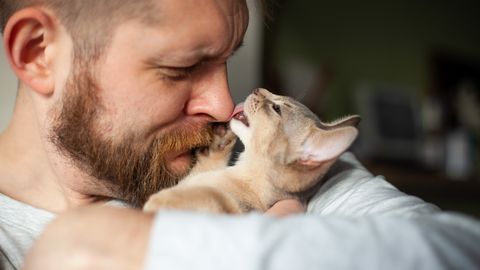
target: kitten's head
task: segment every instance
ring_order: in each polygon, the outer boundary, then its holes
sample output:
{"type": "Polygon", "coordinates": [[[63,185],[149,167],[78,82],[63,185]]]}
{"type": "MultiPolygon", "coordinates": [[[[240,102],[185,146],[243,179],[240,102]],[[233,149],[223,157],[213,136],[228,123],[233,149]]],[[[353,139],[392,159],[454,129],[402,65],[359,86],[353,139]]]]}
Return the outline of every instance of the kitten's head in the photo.
{"type": "Polygon", "coordinates": [[[355,127],[360,121],[360,116],[349,116],[331,123],[323,123],[304,105],[289,97],[275,95],[264,89],[257,89],[247,97],[242,110],[235,114],[230,123],[232,131],[238,136],[244,145],[246,154],[252,154],[261,159],[270,161],[278,167],[288,167],[303,171],[316,171],[325,164],[330,164],[351,145],[358,133],[355,127]]]}

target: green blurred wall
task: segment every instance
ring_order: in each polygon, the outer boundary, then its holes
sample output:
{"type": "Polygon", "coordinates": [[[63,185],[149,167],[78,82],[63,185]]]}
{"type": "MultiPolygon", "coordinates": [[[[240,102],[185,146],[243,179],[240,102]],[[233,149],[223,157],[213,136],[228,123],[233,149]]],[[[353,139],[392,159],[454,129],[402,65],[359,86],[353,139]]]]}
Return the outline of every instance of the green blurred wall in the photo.
{"type": "Polygon", "coordinates": [[[448,51],[480,61],[480,1],[416,1],[412,0],[378,1],[342,1],[288,0],[279,3],[281,12],[277,20],[278,34],[275,41],[277,43],[274,58],[277,65],[286,64],[291,57],[308,59],[313,65],[328,65],[334,72],[334,79],[330,85],[327,97],[328,104],[327,117],[333,117],[352,112],[350,94],[357,83],[364,82],[390,83],[418,91],[420,96],[428,86],[429,56],[433,50],[448,51]]]}

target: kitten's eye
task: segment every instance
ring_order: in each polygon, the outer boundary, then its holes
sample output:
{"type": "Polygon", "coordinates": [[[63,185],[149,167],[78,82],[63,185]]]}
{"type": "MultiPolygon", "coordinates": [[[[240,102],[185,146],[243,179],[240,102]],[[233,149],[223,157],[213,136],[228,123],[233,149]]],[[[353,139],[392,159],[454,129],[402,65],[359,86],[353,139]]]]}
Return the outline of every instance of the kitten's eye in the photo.
{"type": "Polygon", "coordinates": [[[277,114],[281,116],[281,110],[280,106],[276,104],[272,104],[272,108],[277,114]]]}

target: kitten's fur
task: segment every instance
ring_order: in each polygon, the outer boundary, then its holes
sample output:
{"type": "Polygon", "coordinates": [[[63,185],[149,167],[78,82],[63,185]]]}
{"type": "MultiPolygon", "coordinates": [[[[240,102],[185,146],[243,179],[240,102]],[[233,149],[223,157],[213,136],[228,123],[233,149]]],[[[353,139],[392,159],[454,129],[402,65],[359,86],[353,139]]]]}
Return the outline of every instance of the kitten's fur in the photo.
{"type": "Polygon", "coordinates": [[[309,110],[303,105],[291,98],[275,95],[264,89],[256,89],[245,101],[243,115],[239,113],[230,122],[231,130],[219,129],[214,142],[207,151],[198,153],[198,162],[189,175],[176,186],[161,191],[151,196],[144,207],[145,211],[155,211],[161,208],[179,209],[223,213],[243,213],[252,210],[265,211],[280,199],[295,198],[305,201],[310,191],[319,185],[322,177],[336,160],[351,144],[357,136],[356,126],[361,119],[357,116],[352,116],[327,124],[322,122],[309,110]],[[227,165],[237,134],[246,148],[234,166],[227,165]],[[245,116],[248,120],[248,125],[241,121],[245,116]]]}

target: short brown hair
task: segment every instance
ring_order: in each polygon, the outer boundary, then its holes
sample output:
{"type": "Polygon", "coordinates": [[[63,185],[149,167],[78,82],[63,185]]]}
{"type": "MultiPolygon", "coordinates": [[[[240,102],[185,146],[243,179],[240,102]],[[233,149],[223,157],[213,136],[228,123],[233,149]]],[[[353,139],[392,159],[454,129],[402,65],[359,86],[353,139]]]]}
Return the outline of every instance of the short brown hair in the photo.
{"type": "Polygon", "coordinates": [[[2,33],[5,29],[6,24],[10,17],[16,12],[22,9],[30,7],[42,7],[46,8],[54,13],[72,37],[74,41],[74,53],[83,55],[93,60],[101,56],[103,49],[108,45],[116,26],[120,23],[128,20],[137,18],[148,23],[156,21],[158,14],[154,1],[148,0],[0,0],[0,25],[2,33]]]}
{"type": "MultiPolygon", "coordinates": [[[[75,56],[82,56],[95,60],[99,58],[105,48],[109,43],[115,28],[119,23],[132,19],[139,19],[148,24],[156,23],[160,15],[154,1],[150,0],[0,0],[0,29],[3,34],[6,24],[9,19],[15,12],[28,7],[42,6],[54,12],[74,40],[74,52],[75,56]]],[[[257,0],[266,18],[271,17],[267,2],[276,2],[271,0],[257,0]]]]}

